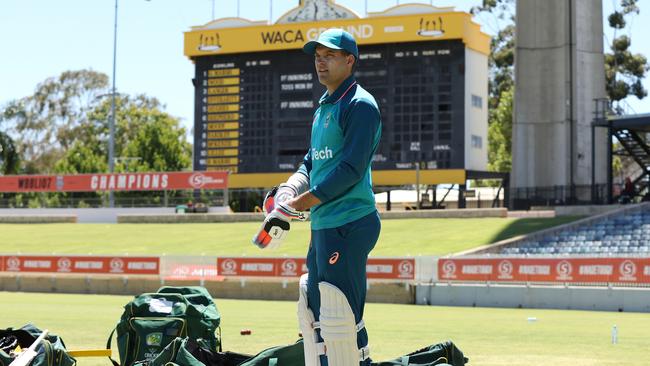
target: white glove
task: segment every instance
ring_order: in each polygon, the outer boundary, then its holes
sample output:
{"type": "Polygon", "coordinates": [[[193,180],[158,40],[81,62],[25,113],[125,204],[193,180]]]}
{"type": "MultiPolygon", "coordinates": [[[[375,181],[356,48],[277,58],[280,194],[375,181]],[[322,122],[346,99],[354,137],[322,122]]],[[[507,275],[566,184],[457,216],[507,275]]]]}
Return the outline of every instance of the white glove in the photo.
{"type": "Polygon", "coordinates": [[[266,217],[257,234],[253,237],[252,242],[260,248],[263,249],[271,248],[273,249],[279,247],[290,230],[290,223],[292,220],[305,221],[307,217],[304,212],[298,211],[284,203],[276,203],[275,207],[266,217]]]}
{"type": "Polygon", "coordinates": [[[266,217],[275,209],[276,204],[281,202],[285,202],[296,197],[297,193],[295,189],[290,184],[283,183],[278,186],[274,187],[267,193],[263,202],[263,206],[266,217]]]}

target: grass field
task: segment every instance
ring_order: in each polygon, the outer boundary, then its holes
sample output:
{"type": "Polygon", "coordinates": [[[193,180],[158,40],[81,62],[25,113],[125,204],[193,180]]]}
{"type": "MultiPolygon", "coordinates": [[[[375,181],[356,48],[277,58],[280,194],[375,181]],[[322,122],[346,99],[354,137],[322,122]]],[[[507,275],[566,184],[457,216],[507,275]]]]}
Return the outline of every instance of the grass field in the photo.
{"type": "MultiPolygon", "coordinates": [[[[537,366],[561,365],[584,366],[619,365],[634,366],[648,365],[650,361],[650,314],[632,313],[520,309],[460,308],[407,305],[367,304],[365,320],[370,335],[373,360],[385,360],[393,358],[427,345],[450,339],[470,358],[470,365],[537,366]],[[610,331],[615,323],[619,330],[619,344],[610,344],[610,331]],[[537,317],[537,322],[527,322],[528,317],[537,317]]],[[[0,327],[18,327],[30,321],[42,328],[47,328],[63,337],[68,349],[103,348],[108,334],[121,315],[122,307],[131,298],[124,296],[15,293],[0,292],[0,327]]],[[[217,306],[222,314],[222,324],[224,349],[242,353],[255,353],[271,346],[290,343],[296,340],[298,334],[294,302],[232,300],[216,299],[217,306]],[[252,336],[241,336],[238,331],[243,328],[252,328],[252,336]]],[[[79,366],[109,366],[105,358],[80,359],[79,366]]]]}
{"type": "MultiPolygon", "coordinates": [[[[250,240],[259,228],[259,223],[243,223],[193,224],[48,224],[18,225],[6,224],[0,225],[2,240],[1,253],[44,254],[87,254],[202,255],[296,255],[301,256],[305,254],[310,235],[308,223],[295,223],[287,241],[277,251],[261,251],[251,244],[250,240]]],[[[494,218],[462,219],[417,219],[383,220],[381,234],[372,256],[432,255],[442,255],[461,251],[500,240],[576,220],[578,217],[522,219],[494,218]]]]}

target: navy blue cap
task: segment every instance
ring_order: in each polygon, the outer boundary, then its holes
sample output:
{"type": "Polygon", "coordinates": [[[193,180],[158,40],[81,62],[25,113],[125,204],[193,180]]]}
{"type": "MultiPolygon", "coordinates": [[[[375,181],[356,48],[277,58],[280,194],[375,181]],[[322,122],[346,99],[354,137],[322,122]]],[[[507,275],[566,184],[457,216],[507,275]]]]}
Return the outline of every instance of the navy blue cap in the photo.
{"type": "Polygon", "coordinates": [[[317,46],[320,45],[331,49],[344,50],[355,56],[355,59],[358,59],[358,48],[354,37],[349,33],[341,29],[336,28],[332,28],[321,33],[317,40],[307,42],[303,47],[303,51],[308,54],[314,55],[317,46]]]}

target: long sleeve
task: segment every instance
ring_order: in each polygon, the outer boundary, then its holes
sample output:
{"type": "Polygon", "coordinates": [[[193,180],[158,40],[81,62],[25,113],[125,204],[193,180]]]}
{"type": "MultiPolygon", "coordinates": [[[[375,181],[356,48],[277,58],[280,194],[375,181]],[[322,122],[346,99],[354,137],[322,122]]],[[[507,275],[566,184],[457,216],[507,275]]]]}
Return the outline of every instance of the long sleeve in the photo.
{"type": "Polygon", "coordinates": [[[381,127],[380,115],[376,107],[369,101],[360,98],[348,107],[340,120],[344,143],[341,160],[338,166],[326,176],[322,182],[310,190],[322,202],[330,201],[340,196],[361,180],[371,162],[376,145],[376,137],[381,127]]]}

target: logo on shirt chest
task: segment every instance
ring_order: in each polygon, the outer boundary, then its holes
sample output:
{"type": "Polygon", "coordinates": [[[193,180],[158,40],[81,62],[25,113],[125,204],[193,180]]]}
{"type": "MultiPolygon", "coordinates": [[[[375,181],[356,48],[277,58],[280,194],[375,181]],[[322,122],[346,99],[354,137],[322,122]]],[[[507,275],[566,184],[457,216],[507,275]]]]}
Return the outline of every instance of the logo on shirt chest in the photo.
{"type": "Polygon", "coordinates": [[[312,159],[315,160],[320,160],[329,159],[333,157],[333,151],[327,146],[325,146],[324,149],[319,150],[315,148],[312,148],[312,159]]]}
{"type": "Polygon", "coordinates": [[[325,119],[324,126],[324,128],[327,128],[329,125],[331,117],[331,113],[332,112],[328,113],[325,119]]]}

